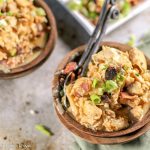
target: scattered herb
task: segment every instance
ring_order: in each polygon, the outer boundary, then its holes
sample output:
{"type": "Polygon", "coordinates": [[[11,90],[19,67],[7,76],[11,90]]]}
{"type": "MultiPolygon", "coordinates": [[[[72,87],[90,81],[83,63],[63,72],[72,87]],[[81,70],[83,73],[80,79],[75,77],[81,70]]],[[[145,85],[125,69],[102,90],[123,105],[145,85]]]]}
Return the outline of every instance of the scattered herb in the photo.
{"type": "Polygon", "coordinates": [[[9,51],[10,56],[13,57],[16,55],[17,51],[16,49],[11,49],[13,50],[9,51]]]}
{"type": "Polygon", "coordinates": [[[96,79],[94,79],[92,85],[93,88],[97,88],[96,87],[98,83],[98,80],[96,79]]]}
{"type": "Polygon", "coordinates": [[[13,12],[10,11],[8,12],[7,13],[8,16],[13,16],[13,12]]]}
{"type": "Polygon", "coordinates": [[[118,73],[116,79],[117,83],[121,86],[123,85],[125,80],[125,76],[121,73],[118,73]]]}
{"type": "Polygon", "coordinates": [[[118,73],[116,79],[117,82],[123,82],[125,78],[124,75],[123,75],[120,73],[118,73]]]}
{"type": "Polygon", "coordinates": [[[100,104],[101,100],[99,96],[95,94],[94,94],[90,96],[91,101],[95,104],[98,105],[96,104],[100,104]]]}
{"type": "Polygon", "coordinates": [[[72,10],[80,10],[82,8],[82,4],[80,2],[78,3],[74,0],[73,1],[69,1],[67,5],[68,5],[68,7],[72,10]]]}
{"type": "Polygon", "coordinates": [[[102,96],[104,92],[104,89],[103,88],[99,88],[98,91],[98,95],[101,95],[102,96]]]}
{"type": "Polygon", "coordinates": [[[118,87],[117,83],[115,81],[111,80],[107,80],[103,86],[104,91],[108,93],[110,93],[117,89],[118,87]]]}
{"type": "Polygon", "coordinates": [[[45,10],[42,8],[37,8],[36,10],[36,14],[39,16],[46,16],[45,10]]]}
{"type": "Polygon", "coordinates": [[[97,15],[95,12],[90,12],[89,14],[89,18],[94,19],[96,19],[97,15]]]}
{"type": "Polygon", "coordinates": [[[138,78],[140,75],[139,73],[135,73],[135,74],[138,78]]]}
{"type": "Polygon", "coordinates": [[[130,68],[126,65],[124,65],[123,69],[126,71],[130,68]]]}
{"type": "Polygon", "coordinates": [[[42,132],[40,133],[44,134],[48,136],[50,136],[54,135],[51,130],[47,127],[43,125],[36,125],[35,128],[36,130],[42,132]]]}
{"type": "Polygon", "coordinates": [[[131,47],[135,46],[136,40],[136,39],[135,35],[131,35],[129,40],[127,44],[130,46],[133,46],[131,47]]]}
{"type": "Polygon", "coordinates": [[[104,65],[102,68],[103,72],[105,70],[107,70],[108,66],[109,65],[104,65]]]}
{"type": "Polygon", "coordinates": [[[122,8],[122,12],[123,16],[127,16],[131,10],[131,6],[130,2],[126,1],[125,0],[123,7],[122,8]]]}

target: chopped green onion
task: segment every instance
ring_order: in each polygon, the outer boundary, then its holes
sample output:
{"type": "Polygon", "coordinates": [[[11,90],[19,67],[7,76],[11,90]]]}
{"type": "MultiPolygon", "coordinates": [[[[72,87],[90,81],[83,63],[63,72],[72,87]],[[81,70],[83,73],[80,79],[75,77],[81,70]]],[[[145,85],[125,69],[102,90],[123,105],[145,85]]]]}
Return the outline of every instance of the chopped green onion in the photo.
{"type": "Polygon", "coordinates": [[[139,73],[135,73],[135,74],[138,78],[140,75],[139,73]]]}
{"type": "Polygon", "coordinates": [[[13,16],[13,12],[10,11],[8,12],[7,13],[8,16],[13,16]]]}
{"type": "Polygon", "coordinates": [[[130,46],[135,46],[136,40],[136,39],[135,35],[131,35],[129,40],[127,44],[130,46]]]}
{"type": "Polygon", "coordinates": [[[13,50],[9,51],[11,57],[15,56],[17,52],[17,50],[15,49],[11,49],[13,50]]]}
{"type": "Polygon", "coordinates": [[[122,9],[122,13],[124,16],[128,15],[131,10],[131,6],[130,2],[126,1],[125,1],[123,6],[122,9]]]}
{"type": "Polygon", "coordinates": [[[69,1],[67,5],[68,5],[68,7],[72,10],[80,10],[82,8],[82,4],[77,2],[75,0],[73,1],[69,1]]]}
{"type": "Polygon", "coordinates": [[[83,7],[80,11],[81,11],[81,12],[84,16],[89,17],[89,13],[87,9],[83,7]]]}
{"type": "Polygon", "coordinates": [[[107,70],[108,66],[108,65],[105,64],[102,68],[102,70],[107,70]]]}
{"type": "Polygon", "coordinates": [[[89,18],[94,19],[96,19],[97,15],[95,12],[89,12],[89,18]]]}
{"type": "Polygon", "coordinates": [[[120,73],[118,73],[116,78],[117,82],[121,82],[124,81],[125,78],[124,75],[123,75],[120,73]]]}
{"type": "MultiPolygon", "coordinates": [[[[95,12],[96,8],[96,6],[95,2],[91,1],[88,3],[88,8],[90,12],[95,12]]],[[[97,15],[96,14],[96,16],[97,16],[97,15]]]]}
{"type": "Polygon", "coordinates": [[[117,89],[118,87],[117,83],[115,81],[111,80],[107,80],[105,84],[105,86],[104,90],[109,93],[110,93],[117,89]]]}
{"type": "Polygon", "coordinates": [[[35,129],[48,136],[52,136],[54,134],[50,131],[51,130],[43,125],[37,125],[36,124],[35,129]]]}
{"type": "Polygon", "coordinates": [[[104,93],[104,89],[103,88],[99,88],[98,91],[98,95],[102,96],[104,93]]]}
{"type": "Polygon", "coordinates": [[[42,8],[37,8],[36,10],[36,14],[39,16],[46,16],[46,13],[44,9],[42,8]]]}
{"type": "Polygon", "coordinates": [[[96,79],[94,79],[92,85],[93,88],[97,88],[96,87],[98,83],[98,80],[96,79]]]}
{"type": "Polygon", "coordinates": [[[91,101],[95,104],[98,105],[96,104],[100,104],[101,100],[99,96],[95,94],[94,94],[90,96],[91,101]]]}
{"type": "Polygon", "coordinates": [[[123,69],[126,71],[130,68],[126,65],[124,65],[123,69]]]}

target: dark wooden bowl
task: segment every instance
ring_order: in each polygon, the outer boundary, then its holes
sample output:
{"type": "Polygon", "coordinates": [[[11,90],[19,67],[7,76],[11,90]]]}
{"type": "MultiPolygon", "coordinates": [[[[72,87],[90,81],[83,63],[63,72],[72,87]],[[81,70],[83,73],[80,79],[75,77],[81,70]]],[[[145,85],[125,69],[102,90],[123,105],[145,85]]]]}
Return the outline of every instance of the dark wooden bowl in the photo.
{"type": "Polygon", "coordinates": [[[50,55],[54,48],[56,42],[57,34],[57,29],[55,20],[52,12],[48,5],[42,0],[35,0],[35,5],[41,7],[46,11],[48,22],[51,28],[49,35],[48,40],[44,48],[39,56],[29,63],[25,65],[21,66],[11,70],[9,73],[5,73],[1,71],[0,74],[0,79],[10,79],[20,77],[25,75],[33,71],[43,64],[47,59],[50,55]]]}
{"type": "Polygon", "coordinates": [[[122,136],[116,137],[112,137],[108,138],[95,136],[88,134],[85,133],[80,131],[73,127],[72,126],[58,111],[55,106],[56,113],[60,121],[63,122],[63,125],[74,134],[77,136],[78,136],[84,140],[90,143],[95,144],[105,144],[109,145],[116,144],[121,144],[130,142],[138,138],[144,134],[148,131],[150,130],[150,122],[149,122],[144,126],[140,129],[130,134],[129,134],[122,136]]]}
{"type": "MultiPolygon", "coordinates": [[[[144,117],[141,121],[134,124],[126,129],[120,131],[114,132],[110,132],[98,131],[94,132],[94,131],[83,126],[76,121],[66,112],[62,113],[60,112],[62,118],[73,128],[79,131],[79,133],[86,134],[96,137],[101,137],[105,138],[109,137],[116,137],[126,135],[134,132],[138,130],[147,124],[150,120],[150,110],[144,117]]],[[[85,46],[80,46],[82,47],[79,47],[69,53],[68,54],[62,61],[58,67],[57,70],[58,71],[62,70],[66,65],[69,61],[71,57],[72,56],[78,52],[83,52],[83,51],[85,48],[85,46]]],[[[130,46],[114,42],[104,42],[103,45],[105,45],[116,48],[122,51],[129,51],[133,48],[130,46]]],[[[53,84],[53,94],[55,93],[57,88],[58,88],[58,79],[59,75],[56,74],[54,77],[53,84]]],[[[57,104],[57,100],[54,94],[54,103],[57,110],[59,111],[59,108],[57,104]]],[[[147,61],[148,67],[150,70],[150,61],[147,57],[147,61]]],[[[62,122],[64,125],[66,124],[62,121],[62,122]]]]}

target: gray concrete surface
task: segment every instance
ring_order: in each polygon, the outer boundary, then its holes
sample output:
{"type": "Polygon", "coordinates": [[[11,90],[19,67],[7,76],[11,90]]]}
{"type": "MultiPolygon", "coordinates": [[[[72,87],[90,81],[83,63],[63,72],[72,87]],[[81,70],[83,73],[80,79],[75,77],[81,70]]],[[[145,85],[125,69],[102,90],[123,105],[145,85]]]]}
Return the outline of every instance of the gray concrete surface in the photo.
{"type": "MultiPolygon", "coordinates": [[[[0,150],[16,150],[15,146],[17,143],[21,147],[22,142],[24,143],[24,147],[28,147],[36,145],[36,150],[70,150],[70,145],[74,140],[72,136],[58,121],[54,112],[52,100],[51,87],[51,83],[55,69],[58,64],[62,58],[66,55],[70,48],[60,39],[58,39],[55,49],[53,53],[46,63],[40,68],[31,74],[21,78],[7,81],[0,80],[0,150]],[[52,137],[48,137],[35,130],[35,124],[42,124],[50,127],[54,134],[52,137]],[[35,110],[39,112],[38,114],[31,114],[35,110]]],[[[107,40],[115,41],[126,42],[131,34],[135,34],[139,38],[144,34],[150,30],[150,10],[148,10],[136,17],[116,31],[106,37],[107,40]]],[[[148,55],[150,52],[147,51],[148,55]]],[[[29,149],[25,148],[23,150],[29,149]]],[[[22,150],[21,148],[19,150],[22,150]]]]}

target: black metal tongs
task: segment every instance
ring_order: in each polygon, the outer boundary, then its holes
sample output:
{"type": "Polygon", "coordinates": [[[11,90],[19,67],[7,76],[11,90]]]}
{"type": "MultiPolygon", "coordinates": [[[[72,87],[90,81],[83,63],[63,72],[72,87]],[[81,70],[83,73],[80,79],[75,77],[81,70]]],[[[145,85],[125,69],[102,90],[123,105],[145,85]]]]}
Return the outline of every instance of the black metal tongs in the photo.
{"type": "Polygon", "coordinates": [[[102,40],[106,32],[107,24],[109,19],[115,19],[119,16],[119,12],[115,5],[116,5],[116,0],[105,0],[104,4],[101,11],[98,21],[98,22],[94,31],[87,45],[87,47],[84,52],[74,71],[69,73],[65,79],[64,86],[64,92],[67,102],[67,97],[65,92],[66,86],[69,82],[71,74],[74,72],[76,72],[80,69],[81,71],[79,75],[81,76],[79,77],[85,76],[85,73],[87,69],[89,63],[93,54],[97,53],[100,49],[100,47],[99,49],[102,40]]]}

